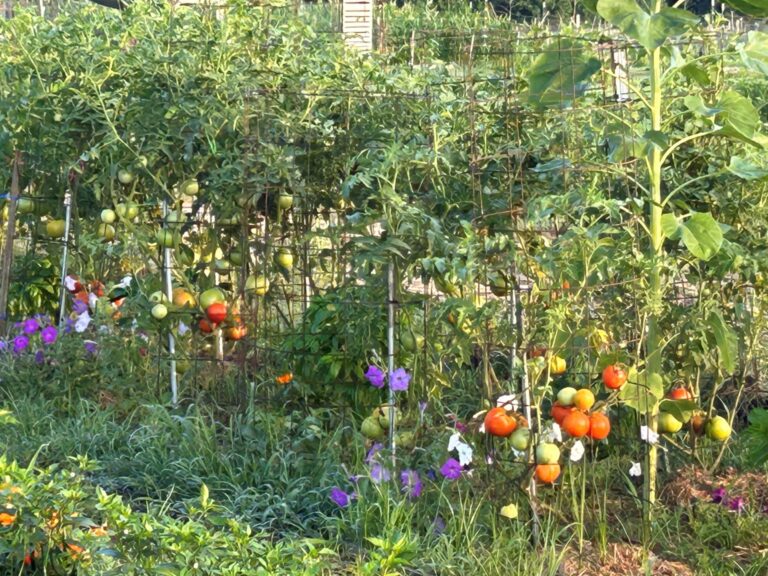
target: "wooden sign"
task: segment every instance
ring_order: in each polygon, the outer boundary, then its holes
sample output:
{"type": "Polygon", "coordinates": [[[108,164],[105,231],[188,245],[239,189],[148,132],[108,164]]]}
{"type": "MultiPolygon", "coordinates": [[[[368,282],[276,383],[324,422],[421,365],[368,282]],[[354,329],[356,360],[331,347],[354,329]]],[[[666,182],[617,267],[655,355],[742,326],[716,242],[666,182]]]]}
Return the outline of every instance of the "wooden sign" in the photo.
{"type": "Polygon", "coordinates": [[[348,45],[367,52],[372,50],[373,46],[373,0],[343,0],[342,9],[342,30],[345,40],[348,45]]]}

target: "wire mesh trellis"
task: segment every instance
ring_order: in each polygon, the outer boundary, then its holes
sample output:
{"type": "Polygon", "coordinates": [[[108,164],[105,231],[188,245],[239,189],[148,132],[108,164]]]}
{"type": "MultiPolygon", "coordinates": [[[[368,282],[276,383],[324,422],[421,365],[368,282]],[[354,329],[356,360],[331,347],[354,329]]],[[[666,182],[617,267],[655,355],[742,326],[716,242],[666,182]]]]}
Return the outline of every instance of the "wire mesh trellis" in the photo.
{"type": "MultiPolygon", "coordinates": [[[[595,241],[591,233],[611,235],[610,224],[636,231],[628,253],[642,250],[641,211],[618,213],[606,222],[573,219],[562,207],[577,204],[593,188],[609,189],[607,196],[632,201],[642,198],[636,158],[607,163],[605,157],[631,144],[631,137],[603,138],[606,119],[632,124],[642,120],[638,98],[626,86],[639,76],[636,45],[594,36],[528,35],[506,31],[412,32],[407,48],[408,68],[414,73],[436,67],[441,71],[432,78],[423,76],[407,91],[385,87],[285,89],[276,76],[245,94],[239,154],[242,164],[241,195],[226,208],[187,201],[173,207],[186,213],[184,222],[170,223],[157,201],[147,201],[145,225],[175,227],[187,243],[205,245],[210,261],[185,262],[179,246],[175,247],[171,271],[178,286],[197,279],[226,288],[239,309],[230,322],[209,335],[196,326],[200,315],[181,310],[178,318],[193,316],[192,330],[178,335],[178,348],[166,347],[173,320],[152,337],[158,389],[165,386],[174,363],[190,365],[179,381],[182,399],[204,393],[221,405],[286,402],[274,379],[291,371],[302,391],[305,411],[322,406],[356,411],[362,403],[357,396],[364,365],[385,354],[387,313],[395,300],[396,358],[414,373],[413,389],[403,400],[413,405],[419,397],[452,393],[449,385],[460,373],[471,372],[471,384],[457,400],[479,407],[504,392],[523,392],[523,409],[532,425],[549,415],[538,413],[526,393],[539,384],[523,367],[539,347],[556,348],[552,328],[559,322],[571,331],[560,353],[576,360],[566,376],[555,379],[555,386],[593,384],[596,357],[608,347],[620,348],[628,358],[640,357],[645,296],[641,267],[629,265],[636,275],[619,279],[576,259],[578,246],[595,241]],[[537,58],[552,48],[562,53],[591,54],[601,63],[600,71],[583,90],[582,98],[542,110],[528,105],[526,72],[537,58]],[[313,128],[282,123],[277,111],[308,110],[301,120],[313,128]],[[421,227],[406,219],[408,206],[421,203],[435,212],[418,215],[421,227]],[[387,181],[401,164],[414,172],[398,188],[387,181]],[[398,266],[395,299],[388,292],[387,271],[393,262],[398,266]],[[273,180],[264,176],[265,167],[285,161],[286,173],[273,180]],[[320,122],[334,119],[327,135],[312,123],[317,109],[320,122]],[[225,338],[242,325],[248,329],[247,338],[225,338]],[[347,388],[350,394],[323,398],[323,391],[347,388]],[[398,207],[395,216],[382,209],[384,200],[398,207]],[[626,324],[605,328],[618,315],[626,324]],[[282,197],[291,197],[291,207],[280,209],[282,197]],[[228,378],[235,387],[220,386],[228,378]]],[[[684,279],[675,280],[666,305],[686,310],[696,302],[697,289],[684,279]]],[[[630,446],[637,433],[621,427],[611,443],[630,446]]],[[[118,222],[117,235],[128,245],[132,229],[118,222]]],[[[723,36],[715,32],[697,48],[722,43],[723,36]]],[[[76,270],[81,245],[72,242],[76,270]]],[[[104,273],[115,257],[105,252],[104,273]]],[[[676,48],[695,48],[689,41],[676,48]]]]}

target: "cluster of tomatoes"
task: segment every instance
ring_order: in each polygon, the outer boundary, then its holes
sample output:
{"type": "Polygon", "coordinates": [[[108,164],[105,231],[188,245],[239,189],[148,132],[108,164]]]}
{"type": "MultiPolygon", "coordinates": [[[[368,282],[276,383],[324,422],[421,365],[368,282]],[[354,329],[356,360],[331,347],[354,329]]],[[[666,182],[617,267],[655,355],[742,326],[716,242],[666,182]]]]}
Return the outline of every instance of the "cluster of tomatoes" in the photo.
{"type": "MultiPolygon", "coordinates": [[[[597,400],[592,391],[586,388],[578,390],[572,387],[566,387],[559,391],[551,413],[553,420],[572,438],[579,439],[587,437],[595,441],[605,440],[609,435],[611,430],[611,424],[607,415],[601,410],[591,411],[597,400]]],[[[531,435],[528,425],[523,417],[506,411],[502,406],[490,410],[486,415],[484,422],[485,431],[489,434],[500,437],[509,437],[514,448],[520,451],[526,450],[529,446],[531,435]]],[[[560,474],[560,448],[551,442],[542,442],[537,445],[535,452],[535,476],[541,483],[553,484],[560,474]]],[[[606,367],[602,374],[602,380],[608,390],[619,390],[627,382],[627,372],[622,365],[617,364],[606,367]]],[[[564,371],[563,366],[557,366],[559,374],[564,371]]]]}
{"type": "MultiPolygon", "coordinates": [[[[199,320],[198,326],[201,332],[208,334],[214,332],[214,330],[228,318],[229,312],[226,304],[222,302],[215,302],[204,309],[204,317],[199,320]]],[[[227,340],[234,341],[242,340],[247,334],[247,328],[237,313],[235,312],[232,317],[231,325],[225,329],[224,334],[227,340]]]]}

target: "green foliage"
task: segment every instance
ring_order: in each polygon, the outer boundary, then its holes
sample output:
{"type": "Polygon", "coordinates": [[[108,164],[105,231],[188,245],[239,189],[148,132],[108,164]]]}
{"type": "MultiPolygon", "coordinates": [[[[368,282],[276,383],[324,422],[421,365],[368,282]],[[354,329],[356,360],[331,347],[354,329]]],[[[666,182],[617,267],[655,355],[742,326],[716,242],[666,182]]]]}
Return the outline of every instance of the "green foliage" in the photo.
{"type": "Polygon", "coordinates": [[[579,51],[577,43],[566,39],[545,46],[542,52],[534,62],[529,72],[529,99],[533,104],[545,106],[558,106],[567,107],[571,105],[574,99],[582,95],[587,87],[587,80],[600,69],[600,63],[597,59],[579,51]]]}
{"type": "Polygon", "coordinates": [[[753,408],[749,415],[750,426],[744,432],[744,436],[748,451],[748,460],[752,466],[761,466],[768,463],[768,410],[760,408],[753,408]]]}
{"type": "Polygon", "coordinates": [[[700,19],[689,12],[673,8],[663,8],[658,12],[651,14],[645,10],[634,0],[597,0],[597,12],[608,22],[616,26],[629,37],[638,41],[645,49],[652,50],[663,45],[668,38],[682,34],[690,27],[698,23],[700,19]]]}
{"type": "Polygon", "coordinates": [[[135,511],[116,494],[110,494],[86,481],[85,473],[93,470],[93,463],[84,458],[79,461],[78,468],[52,466],[47,468],[23,467],[2,457],[0,461],[0,473],[3,478],[1,491],[6,504],[1,540],[5,569],[20,571],[25,563],[41,573],[65,570],[84,575],[117,572],[124,574],[182,574],[191,571],[205,575],[264,574],[318,574],[326,570],[333,552],[310,541],[274,546],[265,534],[255,533],[249,527],[223,515],[221,508],[207,497],[207,488],[203,485],[201,498],[185,502],[182,511],[185,519],[177,519],[152,506],[145,512],[135,511]]]}

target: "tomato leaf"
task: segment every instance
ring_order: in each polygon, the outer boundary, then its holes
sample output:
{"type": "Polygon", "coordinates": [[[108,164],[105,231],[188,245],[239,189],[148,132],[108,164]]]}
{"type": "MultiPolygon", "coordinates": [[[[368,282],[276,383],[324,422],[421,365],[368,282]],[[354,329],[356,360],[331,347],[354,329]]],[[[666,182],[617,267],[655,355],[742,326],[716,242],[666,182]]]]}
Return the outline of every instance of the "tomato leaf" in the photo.
{"type": "Polygon", "coordinates": [[[721,313],[717,311],[712,311],[709,316],[707,322],[714,336],[717,345],[721,363],[724,369],[730,373],[734,372],[736,368],[736,359],[738,351],[738,343],[736,333],[726,323],[721,313]]]}
{"type": "Polygon", "coordinates": [[[709,213],[699,213],[697,212],[681,224],[681,237],[684,244],[695,257],[705,261],[710,259],[719,251],[723,241],[723,233],[720,226],[709,213]]]}
{"type": "Polygon", "coordinates": [[[674,400],[672,399],[663,399],[660,403],[659,407],[660,411],[671,413],[677,419],[682,422],[688,422],[695,410],[699,409],[699,405],[695,402],[691,400],[683,399],[674,400]]]}
{"type": "Polygon", "coordinates": [[[633,366],[629,371],[627,383],[620,390],[619,397],[624,404],[636,410],[641,413],[651,413],[655,407],[663,396],[663,381],[657,373],[648,378],[645,372],[638,373],[633,366]]]}

